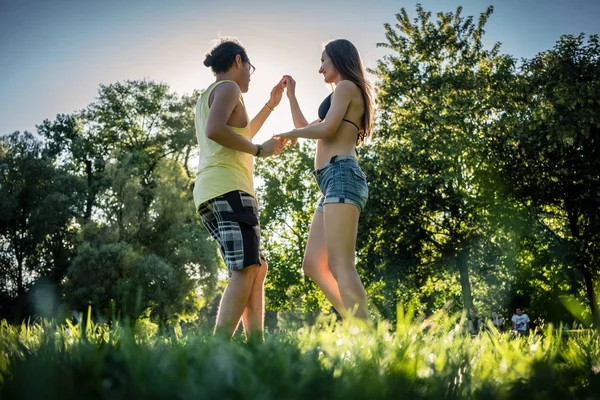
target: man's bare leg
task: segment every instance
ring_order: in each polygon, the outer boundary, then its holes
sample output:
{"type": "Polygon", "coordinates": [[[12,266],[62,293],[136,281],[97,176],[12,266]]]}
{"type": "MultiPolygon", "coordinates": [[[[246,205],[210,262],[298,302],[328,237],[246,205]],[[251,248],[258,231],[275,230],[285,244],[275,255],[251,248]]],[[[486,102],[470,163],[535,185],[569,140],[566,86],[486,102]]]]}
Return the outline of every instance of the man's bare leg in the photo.
{"type": "Polygon", "coordinates": [[[248,302],[242,314],[242,319],[245,333],[248,341],[261,342],[264,340],[264,286],[266,275],[269,267],[263,258],[261,266],[254,281],[248,302]]]}
{"type": "Polygon", "coordinates": [[[215,334],[230,338],[234,333],[238,325],[243,312],[247,305],[249,300],[253,285],[259,272],[261,267],[258,265],[251,265],[239,271],[233,271],[232,276],[224,291],[220,304],[215,329],[215,334]]]}

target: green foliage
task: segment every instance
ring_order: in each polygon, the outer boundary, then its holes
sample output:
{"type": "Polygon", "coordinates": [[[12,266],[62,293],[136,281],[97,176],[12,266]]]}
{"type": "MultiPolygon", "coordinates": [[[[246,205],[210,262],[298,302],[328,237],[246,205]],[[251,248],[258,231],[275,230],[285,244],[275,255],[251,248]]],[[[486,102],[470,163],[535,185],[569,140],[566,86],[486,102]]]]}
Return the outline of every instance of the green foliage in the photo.
{"type": "Polygon", "coordinates": [[[194,210],[191,187],[193,177],[187,164],[194,154],[195,138],[193,119],[193,103],[198,92],[181,98],[169,92],[167,85],[146,81],[127,81],[106,86],[101,85],[98,98],[84,110],[43,122],[37,129],[45,141],[41,142],[30,135],[17,133],[2,138],[1,235],[2,302],[14,318],[22,318],[33,312],[16,315],[12,302],[26,303],[25,297],[35,297],[35,293],[25,293],[37,276],[49,276],[55,287],[59,285],[69,306],[81,311],[92,303],[97,317],[110,318],[114,312],[133,318],[147,317],[160,324],[175,323],[180,319],[195,320],[202,303],[198,291],[211,298],[216,287],[218,262],[215,244],[207,241],[207,234],[194,210]]]}
{"type": "MultiPolygon", "coordinates": [[[[101,254],[103,249],[110,249],[114,246],[127,254],[133,252],[136,265],[128,265],[126,256],[111,269],[118,269],[105,284],[112,284],[116,292],[99,297],[94,293],[107,289],[94,287],[94,280],[76,280],[78,284],[69,281],[67,293],[72,305],[80,309],[90,301],[103,317],[111,316],[111,301],[115,302],[117,310],[133,318],[148,314],[151,320],[163,324],[183,318],[187,320],[194,319],[201,303],[195,290],[200,287],[207,296],[214,290],[217,278],[216,250],[214,244],[207,241],[207,234],[193,208],[190,173],[180,160],[189,158],[193,121],[189,119],[190,96],[180,100],[169,93],[166,85],[143,81],[130,81],[101,87],[99,99],[82,114],[88,131],[104,132],[117,142],[104,157],[103,181],[107,183],[105,189],[95,194],[94,207],[97,216],[82,229],[81,241],[91,243],[101,254]],[[186,119],[186,123],[179,123],[177,119],[186,119]],[[79,293],[70,292],[79,286],[79,293]]],[[[97,268],[103,257],[99,253],[98,260],[94,255],[82,262],[92,268],[97,268]]],[[[72,268],[71,279],[82,277],[72,268]]],[[[80,247],[82,251],[90,248],[80,247]]]]}
{"type": "Polygon", "coordinates": [[[86,244],[81,247],[68,272],[66,288],[67,299],[74,309],[85,310],[90,304],[100,317],[121,316],[134,319],[147,315],[165,324],[170,318],[172,322],[177,322],[181,317],[185,320],[195,319],[194,313],[198,308],[193,282],[188,277],[185,271],[178,270],[154,254],[143,256],[124,243],[116,243],[94,248],[86,244]]]}
{"type": "Polygon", "coordinates": [[[48,154],[54,158],[56,163],[72,174],[86,180],[85,195],[80,197],[85,200],[85,209],[83,213],[83,223],[88,222],[91,218],[98,194],[102,191],[107,189],[107,184],[104,174],[108,155],[115,147],[110,138],[89,127],[84,116],[78,113],[71,115],[58,114],[55,121],[46,120],[37,127],[38,133],[46,139],[46,147],[48,154]]]}
{"type": "Polygon", "coordinates": [[[0,286],[2,291],[10,297],[21,295],[37,275],[48,275],[56,284],[62,279],[74,250],[68,241],[73,238],[73,217],[78,214],[82,204],[79,198],[81,191],[80,181],[63,170],[54,167],[52,158],[44,151],[43,144],[28,133],[16,132],[10,135],[0,137],[0,223],[0,248],[2,252],[0,259],[0,286]]]}
{"type": "Polygon", "coordinates": [[[495,167],[499,172],[498,181],[510,190],[510,196],[525,207],[532,222],[552,254],[572,274],[573,289],[577,289],[577,281],[583,281],[587,298],[596,323],[600,323],[596,290],[600,254],[600,178],[597,173],[600,168],[600,147],[598,140],[600,132],[600,46],[597,34],[590,36],[586,43],[584,34],[577,36],[563,36],[551,50],[542,53],[524,63],[522,72],[512,94],[510,111],[501,117],[496,135],[489,135],[495,167]]]}
{"type": "MultiPolygon", "coordinates": [[[[493,201],[486,185],[486,177],[489,161],[486,145],[486,133],[500,112],[514,73],[514,60],[500,53],[498,45],[487,51],[482,44],[483,29],[492,11],[492,6],[474,23],[472,17],[463,17],[461,6],[453,13],[438,13],[435,21],[431,20],[431,13],[417,5],[417,18],[412,22],[404,9],[397,15],[397,26],[385,25],[387,42],[379,45],[391,50],[392,54],[386,55],[373,72],[378,75],[377,96],[380,118],[374,142],[367,150],[362,162],[369,179],[372,194],[363,219],[363,234],[360,238],[362,266],[373,281],[384,280],[390,302],[380,305],[388,316],[397,301],[405,302],[422,288],[422,301],[430,311],[439,307],[444,296],[449,300],[456,300],[467,308],[472,306],[472,273],[476,272],[483,281],[499,278],[489,266],[499,267],[485,258],[485,254],[498,250],[490,238],[497,235],[490,222],[493,201]],[[458,271],[462,296],[456,297],[456,285],[436,285],[453,278],[445,271],[458,271]],[[402,280],[400,292],[395,290],[402,280]]],[[[496,292],[501,288],[488,285],[489,290],[496,292]]]]}

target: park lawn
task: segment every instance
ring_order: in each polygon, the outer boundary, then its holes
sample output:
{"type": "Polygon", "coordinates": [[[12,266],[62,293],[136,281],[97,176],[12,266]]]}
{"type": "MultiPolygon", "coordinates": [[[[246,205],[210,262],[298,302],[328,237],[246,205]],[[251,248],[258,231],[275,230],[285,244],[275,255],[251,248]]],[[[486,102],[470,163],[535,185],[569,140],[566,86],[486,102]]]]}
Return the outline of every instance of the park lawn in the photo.
{"type": "Polygon", "coordinates": [[[195,328],[168,334],[151,333],[138,328],[130,329],[122,323],[111,326],[91,324],[85,332],[78,326],[45,322],[14,327],[3,322],[0,329],[0,399],[344,399],[571,399],[600,399],[600,336],[595,330],[566,335],[559,329],[548,328],[538,334],[523,338],[487,331],[473,338],[464,334],[456,318],[439,313],[426,320],[417,320],[400,312],[396,326],[383,322],[367,326],[356,323],[339,323],[330,318],[322,318],[313,326],[282,328],[266,334],[263,344],[244,343],[238,336],[230,342],[213,338],[207,330],[195,328]]]}

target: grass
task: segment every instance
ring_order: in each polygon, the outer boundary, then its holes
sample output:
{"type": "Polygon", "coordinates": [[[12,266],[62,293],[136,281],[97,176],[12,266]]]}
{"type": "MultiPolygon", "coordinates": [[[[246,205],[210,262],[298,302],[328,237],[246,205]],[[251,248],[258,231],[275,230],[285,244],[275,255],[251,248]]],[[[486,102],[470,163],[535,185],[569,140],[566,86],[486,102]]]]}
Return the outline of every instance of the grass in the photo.
{"type": "Polygon", "coordinates": [[[400,313],[395,328],[383,321],[373,327],[353,323],[339,323],[323,317],[313,327],[285,328],[267,335],[263,344],[244,344],[240,340],[222,341],[199,329],[167,335],[132,330],[123,325],[107,326],[90,324],[87,330],[70,324],[57,325],[50,322],[13,327],[3,322],[0,328],[0,399],[208,399],[212,398],[251,399],[511,399],[600,399],[600,336],[593,330],[566,337],[560,330],[547,329],[539,334],[525,338],[514,338],[509,335],[486,332],[472,338],[457,327],[457,319],[440,313],[427,320],[414,320],[411,316],[400,313]]]}

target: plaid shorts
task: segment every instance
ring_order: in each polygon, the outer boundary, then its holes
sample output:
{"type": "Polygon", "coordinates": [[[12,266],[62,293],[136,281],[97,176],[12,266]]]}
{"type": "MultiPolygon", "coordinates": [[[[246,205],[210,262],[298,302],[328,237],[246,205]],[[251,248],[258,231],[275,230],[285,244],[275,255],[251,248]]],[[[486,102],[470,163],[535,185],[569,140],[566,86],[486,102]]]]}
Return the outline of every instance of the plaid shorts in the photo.
{"type": "Polygon", "coordinates": [[[238,271],[251,265],[262,264],[260,260],[264,258],[260,249],[260,226],[257,201],[253,196],[241,191],[233,191],[207,201],[199,206],[198,211],[201,217],[202,223],[219,245],[221,253],[229,271],[238,271]]]}

